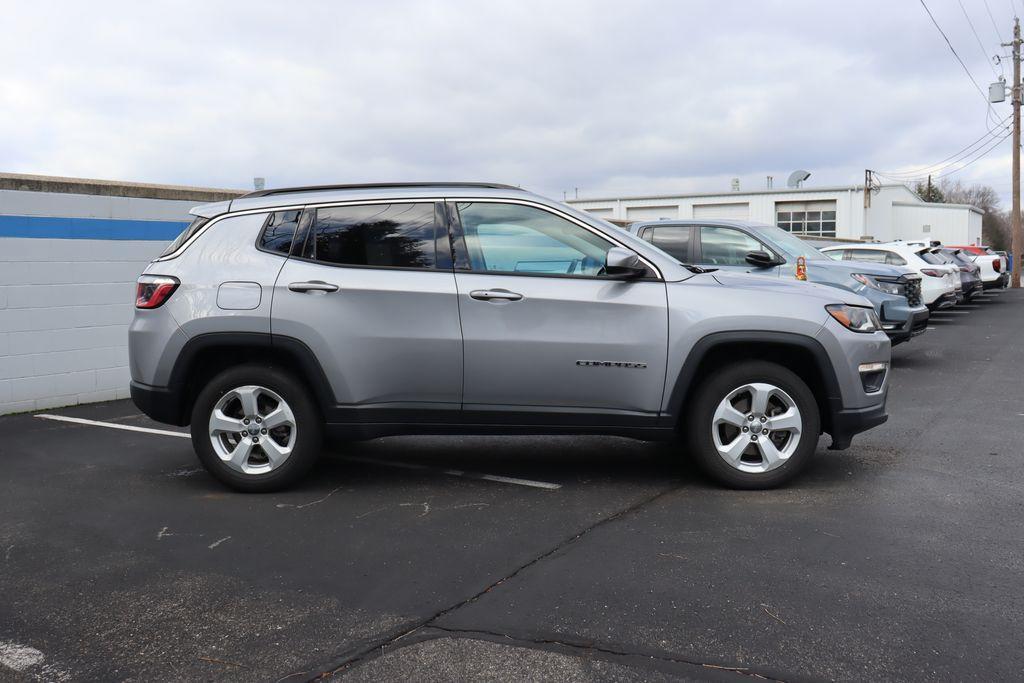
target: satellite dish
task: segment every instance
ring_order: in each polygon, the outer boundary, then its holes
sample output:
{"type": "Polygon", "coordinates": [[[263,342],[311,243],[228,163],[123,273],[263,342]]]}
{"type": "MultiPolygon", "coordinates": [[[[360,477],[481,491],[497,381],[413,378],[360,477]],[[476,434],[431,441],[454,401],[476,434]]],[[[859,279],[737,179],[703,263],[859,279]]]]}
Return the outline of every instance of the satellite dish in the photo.
{"type": "Polygon", "coordinates": [[[796,170],[788,176],[787,187],[792,188],[799,188],[806,179],[810,177],[811,173],[805,170],[796,170]]]}

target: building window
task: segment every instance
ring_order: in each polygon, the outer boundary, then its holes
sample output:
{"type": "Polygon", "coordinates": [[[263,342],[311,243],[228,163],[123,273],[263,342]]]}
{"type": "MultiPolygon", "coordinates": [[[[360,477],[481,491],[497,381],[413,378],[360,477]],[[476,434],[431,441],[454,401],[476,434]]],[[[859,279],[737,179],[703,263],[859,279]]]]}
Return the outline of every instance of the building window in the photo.
{"type": "Polygon", "coordinates": [[[836,201],[801,202],[776,202],[776,214],[778,227],[790,232],[812,236],[831,237],[836,237],[836,201]]]}

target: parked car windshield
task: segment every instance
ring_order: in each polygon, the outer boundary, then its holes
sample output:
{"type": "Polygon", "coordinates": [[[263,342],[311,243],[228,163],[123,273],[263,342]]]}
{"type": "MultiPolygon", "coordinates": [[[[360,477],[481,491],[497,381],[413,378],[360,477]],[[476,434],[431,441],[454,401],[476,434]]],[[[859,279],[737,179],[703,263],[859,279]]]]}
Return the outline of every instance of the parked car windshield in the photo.
{"type": "Polygon", "coordinates": [[[926,250],[925,250],[918,253],[918,255],[926,262],[935,265],[944,265],[948,262],[939,255],[926,250]]]}
{"type": "Polygon", "coordinates": [[[785,252],[787,256],[794,258],[804,256],[806,260],[832,260],[819,251],[809,243],[782,229],[775,226],[765,226],[757,229],[757,234],[765,237],[775,246],[785,252]]]}

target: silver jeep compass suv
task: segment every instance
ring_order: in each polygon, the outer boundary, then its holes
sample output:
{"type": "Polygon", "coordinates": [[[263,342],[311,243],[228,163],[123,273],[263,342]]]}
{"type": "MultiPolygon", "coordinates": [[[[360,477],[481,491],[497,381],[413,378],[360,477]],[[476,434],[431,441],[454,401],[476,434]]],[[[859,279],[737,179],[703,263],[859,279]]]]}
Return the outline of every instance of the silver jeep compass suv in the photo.
{"type": "Polygon", "coordinates": [[[304,475],[318,456],[325,431],[352,440],[399,434],[614,434],[646,439],[675,439],[711,476],[730,487],[763,488],[785,483],[807,464],[823,431],[831,435],[833,449],[847,448],[854,434],[884,422],[891,346],[869,302],[855,293],[798,281],[777,281],[685,265],[647,242],[585,213],[510,186],[466,182],[315,187],[269,190],[193,209],[196,219],[141,276],[129,342],[133,400],[151,418],[175,425],[190,425],[195,450],[208,471],[230,487],[254,492],[282,488],[304,475]]]}

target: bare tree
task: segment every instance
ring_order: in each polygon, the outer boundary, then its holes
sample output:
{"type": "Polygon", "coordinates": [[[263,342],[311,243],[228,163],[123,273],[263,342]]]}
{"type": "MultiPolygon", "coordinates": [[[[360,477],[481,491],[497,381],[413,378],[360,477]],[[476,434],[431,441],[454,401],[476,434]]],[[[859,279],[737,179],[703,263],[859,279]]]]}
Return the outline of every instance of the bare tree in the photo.
{"type": "Polygon", "coordinates": [[[1010,221],[1009,212],[1003,210],[997,193],[991,186],[979,184],[966,186],[959,180],[953,181],[947,178],[940,181],[938,185],[944,203],[966,204],[974,206],[984,211],[982,222],[982,241],[996,250],[1008,250],[1010,243],[1010,221]]]}

